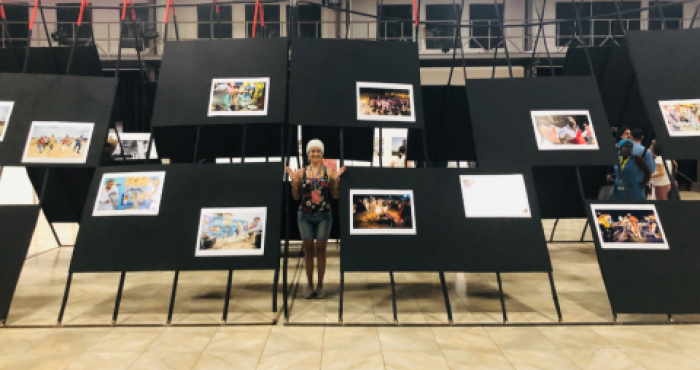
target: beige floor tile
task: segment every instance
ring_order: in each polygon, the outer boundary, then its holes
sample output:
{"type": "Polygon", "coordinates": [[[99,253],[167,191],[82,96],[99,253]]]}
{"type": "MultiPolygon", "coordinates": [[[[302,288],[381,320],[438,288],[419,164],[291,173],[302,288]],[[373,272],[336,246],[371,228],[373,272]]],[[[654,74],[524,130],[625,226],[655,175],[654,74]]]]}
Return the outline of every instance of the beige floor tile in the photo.
{"type": "Polygon", "coordinates": [[[467,350],[442,350],[443,354],[451,370],[512,370],[514,369],[510,363],[500,350],[483,350],[469,349],[467,350]]]}
{"type": "Polygon", "coordinates": [[[201,356],[194,367],[194,370],[227,370],[231,369],[240,370],[255,370],[258,364],[260,357],[260,352],[245,352],[229,350],[225,352],[204,352],[201,356]]]}
{"type": "Polygon", "coordinates": [[[343,350],[324,350],[322,356],[321,370],[384,370],[384,363],[382,353],[379,351],[369,351],[353,350],[349,351],[343,350]]]}
{"type": "Polygon", "coordinates": [[[627,355],[646,369],[651,370],[695,370],[700,369],[700,361],[692,357],[680,350],[667,350],[646,348],[644,349],[625,349],[623,350],[627,355]]]}
{"type": "Polygon", "coordinates": [[[440,347],[443,351],[448,350],[498,350],[499,348],[483,328],[476,327],[472,328],[468,327],[433,327],[432,331],[440,347]]]}
{"type": "Polygon", "coordinates": [[[48,354],[45,353],[39,354],[26,353],[19,356],[1,368],[3,370],[62,370],[80,356],[78,353],[62,353],[61,352],[48,354]]]}
{"type": "Polygon", "coordinates": [[[537,350],[554,350],[558,348],[536,328],[532,327],[514,327],[510,328],[500,327],[496,328],[485,328],[486,331],[501,350],[522,350],[526,349],[537,350]]]}
{"type": "Polygon", "coordinates": [[[0,354],[22,354],[51,335],[53,331],[49,329],[13,329],[0,331],[0,354]]]}
{"type": "Polygon", "coordinates": [[[148,352],[202,352],[207,346],[218,330],[216,327],[179,327],[173,328],[172,327],[164,330],[161,334],[147,349],[148,352]]]}
{"type": "Polygon", "coordinates": [[[130,370],[191,370],[202,354],[197,352],[181,352],[177,353],[167,352],[146,352],[141,355],[129,369],[130,370]]]}
{"type": "Polygon", "coordinates": [[[42,355],[45,354],[71,353],[81,354],[87,350],[109,333],[113,329],[97,329],[81,328],[79,329],[59,329],[36,345],[31,348],[26,354],[42,355]]]}
{"type": "Polygon", "coordinates": [[[219,352],[240,351],[260,353],[264,348],[270,333],[269,331],[247,331],[248,327],[245,326],[241,327],[225,327],[218,330],[204,352],[219,352]]]}
{"type": "Polygon", "coordinates": [[[298,328],[286,328],[282,330],[274,328],[271,332],[264,349],[265,353],[271,352],[290,351],[322,351],[324,331],[317,328],[296,327],[298,328]]]}
{"type": "Polygon", "coordinates": [[[322,351],[293,350],[295,351],[273,352],[264,352],[256,370],[317,370],[321,369],[322,351]]]}
{"type": "Polygon", "coordinates": [[[64,370],[93,370],[97,369],[102,370],[126,370],[133,364],[140,355],[140,353],[85,353],[79,357],[67,367],[64,370]]]}
{"type": "Polygon", "coordinates": [[[429,328],[403,328],[405,327],[392,328],[380,327],[378,329],[381,346],[383,351],[391,350],[398,351],[402,350],[433,351],[439,351],[440,349],[435,337],[429,328]]]}
{"type": "Polygon", "coordinates": [[[649,333],[659,338],[660,338],[676,347],[683,349],[695,349],[700,348],[700,326],[696,325],[688,325],[660,326],[645,326],[640,328],[649,333]]]}
{"type": "Polygon", "coordinates": [[[87,351],[91,353],[118,353],[122,352],[133,353],[140,353],[146,350],[163,332],[165,328],[115,328],[87,351]]]}
{"type": "Polygon", "coordinates": [[[655,335],[642,329],[633,328],[631,327],[594,327],[593,330],[594,330],[615,346],[621,349],[633,348],[646,349],[673,349],[676,348],[666,341],[655,335]]]}
{"type": "Polygon", "coordinates": [[[18,354],[0,354],[0,368],[14,359],[20,355],[18,354]]]}
{"type": "Polygon", "coordinates": [[[563,353],[558,350],[529,350],[503,350],[504,355],[510,362],[516,370],[580,370],[578,366],[573,362],[563,353]]]}
{"type": "Polygon", "coordinates": [[[386,370],[422,370],[426,369],[435,370],[445,370],[449,369],[442,352],[438,351],[404,350],[383,350],[383,355],[385,367],[386,370]]]}
{"type": "Polygon", "coordinates": [[[340,330],[326,330],[324,336],[323,351],[333,350],[340,351],[380,351],[381,349],[378,330],[374,327],[372,331],[365,328],[341,327],[340,330]]]}
{"type": "Polygon", "coordinates": [[[561,351],[583,370],[645,370],[644,368],[620,350],[616,348],[568,348],[561,351]]]}
{"type": "Polygon", "coordinates": [[[602,336],[589,327],[570,327],[540,327],[539,330],[556,346],[560,349],[571,348],[615,348],[612,344],[602,336]]]}

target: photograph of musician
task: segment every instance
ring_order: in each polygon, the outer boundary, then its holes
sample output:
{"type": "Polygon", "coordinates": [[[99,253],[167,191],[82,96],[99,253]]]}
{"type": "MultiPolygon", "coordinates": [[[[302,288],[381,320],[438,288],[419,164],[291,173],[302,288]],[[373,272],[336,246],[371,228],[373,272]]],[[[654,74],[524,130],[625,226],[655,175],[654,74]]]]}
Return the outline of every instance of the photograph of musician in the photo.
{"type": "Polygon", "coordinates": [[[660,101],[659,104],[670,136],[700,136],[700,98],[693,100],[660,101]]]}
{"type": "Polygon", "coordinates": [[[623,206],[607,208],[603,205],[599,205],[595,210],[594,214],[600,235],[600,238],[603,248],[618,248],[620,244],[634,244],[647,245],[651,247],[667,248],[667,242],[654,206],[652,205],[629,205],[627,209],[623,206]]]}
{"type": "Polygon", "coordinates": [[[267,115],[268,92],[270,83],[268,78],[228,78],[224,79],[213,79],[210,95],[208,116],[224,116],[267,115]]]}
{"type": "Polygon", "coordinates": [[[398,231],[398,233],[414,233],[415,228],[413,210],[413,198],[412,193],[380,193],[370,194],[367,193],[363,194],[351,194],[352,206],[352,222],[351,233],[359,231],[364,234],[384,234],[386,230],[398,231]]]}
{"type": "Polygon", "coordinates": [[[412,92],[412,85],[373,83],[357,82],[357,88],[358,120],[407,121],[415,121],[412,92]]]}
{"type": "Polygon", "coordinates": [[[598,149],[598,145],[593,126],[588,111],[532,111],[531,114],[538,146],[539,150],[561,150],[598,149]]]}

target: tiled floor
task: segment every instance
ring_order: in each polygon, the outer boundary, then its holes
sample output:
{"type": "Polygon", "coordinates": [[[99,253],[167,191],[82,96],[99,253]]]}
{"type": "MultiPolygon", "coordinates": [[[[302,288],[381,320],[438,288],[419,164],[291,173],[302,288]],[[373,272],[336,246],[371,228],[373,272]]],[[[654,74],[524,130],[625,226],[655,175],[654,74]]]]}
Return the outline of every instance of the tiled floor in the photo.
{"type": "MultiPolygon", "coordinates": [[[[181,272],[173,324],[203,324],[186,326],[160,326],[166,319],[174,273],[128,273],[117,327],[110,326],[119,274],[75,274],[64,323],[73,327],[30,328],[39,325],[54,325],[58,314],[72,249],[60,248],[27,259],[8,320],[9,328],[0,328],[0,369],[116,369],[237,369],[573,369],[700,369],[700,325],[611,325],[612,318],[592,243],[551,243],[549,248],[565,323],[588,322],[596,325],[558,326],[547,274],[502,274],[510,323],[545,323],[549,325],[499,327],[502,318],[495,274],[446,273],[455,324],[477,324],[470,327],[448,325],[438,274],[395,273],[400,327],[392,326],[393,321],[389,277],[387,273],[346,275],[345,326],[337,326],[338,305],[338,251],[331,245],[326,300],[305,300],[297,297],[290,302],[290,326],[283,319],[271,324],[280,314],[272,312],[272,271],[235,271],[228,324],[258,323],[267,325],[220,326],[227,272],[181,272]],[[328,323],[315,326],[293,326],[306,323],[328,323]],[[101,327],[74,327],[96,323],[101,327]]],[[[579,220],[560,221],[555,240],[579,238],[584,224],[579,220]]],[[[622,321],[665,321],[666,316],[621,316],[622,321]]],[[[38,227],[34,242],[50,243],[51,233],[38,227]]],[[[290,259],[290,281],[298,281],[294,274],[298,259],[290,259]]],[[[677,316],[676,321],[698,320],[698,316],[677,316]]],[[[543,223],[548,236],[552,221],[543,223]]]]}

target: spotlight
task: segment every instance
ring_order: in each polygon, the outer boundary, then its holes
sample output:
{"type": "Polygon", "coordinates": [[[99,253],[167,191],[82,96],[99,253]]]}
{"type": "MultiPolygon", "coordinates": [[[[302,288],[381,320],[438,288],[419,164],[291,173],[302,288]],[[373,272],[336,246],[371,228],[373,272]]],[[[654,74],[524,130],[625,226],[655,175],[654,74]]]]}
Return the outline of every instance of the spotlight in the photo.
{"type": "Polygon", "coordinates": [[[59,29],[55,32],[51,34],[51,38],[57,43],[61,44],[66,42],[70,39],[70,35],[66,29],[60,28],[62,29],[59,29]]]}

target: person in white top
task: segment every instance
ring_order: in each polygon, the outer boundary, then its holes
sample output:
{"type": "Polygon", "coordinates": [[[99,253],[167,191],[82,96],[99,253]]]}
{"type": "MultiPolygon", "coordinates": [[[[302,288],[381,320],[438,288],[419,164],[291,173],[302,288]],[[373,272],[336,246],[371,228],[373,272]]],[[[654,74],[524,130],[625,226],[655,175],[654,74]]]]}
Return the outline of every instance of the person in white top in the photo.
{"type": "Polygon", "coordinates": [[[410,163],[407,162],[406,153],[406,146],[404,145],[399,147],[399,151],[398,158],[393,160],[390,165],[391,168],[405,168],[410,167],[410,163]]]}
{"type": "MultiPolygon", "coordinates": [[[[654,190],[656,200],[668,200],[668,196],[671,186],[670,180],[663,162],[661,147],[655,143],[651,147],[651,151],[655,158],[655,170],[651,176],[650,182],[654,190]]],[[[666,160],[669,170],[673,169],[671,162],[666,160]]]]}
{"type": "Polygon", "coordinates": [[[97,209],[103,211],[108,211],[115,210],[117,205],[118,191],[114,185],[114,180],[108,179],[105,184],[105,188],[101,189],[99,194],[98,201],[97,209]]]}

